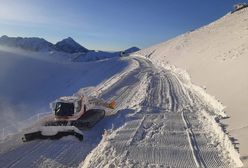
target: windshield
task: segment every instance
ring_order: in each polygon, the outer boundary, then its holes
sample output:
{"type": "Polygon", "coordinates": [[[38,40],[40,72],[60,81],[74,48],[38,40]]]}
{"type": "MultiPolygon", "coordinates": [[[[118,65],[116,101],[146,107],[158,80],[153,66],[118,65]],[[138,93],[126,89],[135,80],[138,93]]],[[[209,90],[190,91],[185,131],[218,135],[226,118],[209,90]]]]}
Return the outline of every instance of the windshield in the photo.
{"type": "Polygon", "coordinates": [[[55,111],[55,115],[58,116],[72,116],[74,113],[74,107],[73,103],[69,103],[57,102],[54,110],[55,111]]]}

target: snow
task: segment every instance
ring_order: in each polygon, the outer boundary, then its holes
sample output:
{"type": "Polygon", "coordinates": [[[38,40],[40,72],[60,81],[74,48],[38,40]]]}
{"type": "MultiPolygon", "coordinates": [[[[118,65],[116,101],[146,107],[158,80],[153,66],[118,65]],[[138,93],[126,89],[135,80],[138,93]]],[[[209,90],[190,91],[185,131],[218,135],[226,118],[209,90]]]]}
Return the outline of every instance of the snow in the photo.
{"type": "MultiPolygon", "coordinates": [[[[231,135],[238,139],[241,157],[245,159],[248,154],[248,148],[247,144],[248,136],[248,131],[247,126],[248,124],[246,108],[248,97],[248,79],[247,75],[248,49],[247,37],[248,33],[248,21],[247,17],[248,13],[248,9],[245,8],[232,14],[230,13],[210,24],[191,32],[188,32],[175,38],[160,44],[155,45],[140,51],[137,54],[143,55],[151,60],[154,64],[159,65],[163,64],[166,65],[172,64],[178,68],[186,70],[193,82],[197,85],[205,89],[209,94],[214,96],[225,108],[226,113],[230,118],[221,122],[228,124],[227,130],[228,129],[231,135]]],[[[248,163],[247,158],[244,162],[248,163]]]]}
{"type": "MultiPolygon", "coordinates": [[[[129,83],[129,78],[132,76],[139,80],[133,80],[136,84],[123,89],[127,89],[128,95],[120,89],[119,95],[122,99],[122,103],[118,105],[123,109],[132,109],[125,117],[125,124],[118,128],[105,132],[103,139],[98,145],[86,158],[82,163],[80,167],[157,167],[161,166],[176,167],[238,167],[242,166],[238,153],[226,133],[219,129],[215,133],[215,129],[211,127],[211,124],[218,128],[218,124],[212,117],[208,128],[214,132],[215,137],[208,137],[209,131],[204,129],[205,125],[204,119],[198,114],[203,109],[217,118],[222,111],[218,112],[215,101],[211,102],[205,100],[207,93],[194,90],[194,85],[181,74],[177,74],[178,70],[166,69],[154,66],[151,62],[140,57],[133,57],[138,61],[140,66],[138,74],[129,74],[123,82],[117,84],[117,87],[121,88],[122,84],[129,83]],[[215,148],[214,141],[222,147],[220,148],[215,148]],[[226,137],[224,141],[218,133],[226,137]],[[203,93],[205,96],[198,96],[203,93]],[[132,89],[131,93],[128,89],[132,89]]],[[[115,87],[113,87],[111,92],[115,91],[115,87]]]]}
{"type": "Polygon", "coordinates": [[[209,135],[217,138],[218,139],[222,140],[224,142],[223,144],[219,144],[219,148],[221,148],[221,150],[225,149],[229,149],[228,150],[232,156],[232,157],[236,159],[236,163],[241,167],[243,164],[239,158],[240,157],[239,154],[235,148],[235,147],[230,140],[230,139],[227,133],[226,135],[224,131],[221,126],[222,125],[216,124],[215,119],[215,117],[210,115],[205,111],[200,111],[202,112],[198,114],[202,116],[200,117],[203,117],[202,121],[205,126],[204,130],[205,129],[208,133],[209,131],[209,135]],[[225,146],[222,146],[223,145],[225,146]]]}
{"type": "Polygon", "coordinates": [[[122,71],[129,63],[126,61],[120,61],[120,58],[116,58],[96,61],[97,62],[70,62],[60,58],[51,58],[49,53],[43,53],[29,52],[11,49],[10,48],[6,49],[1,48],[0,53],[0,107],[1,111],[0,128],[7,126],[21,120],[24,120],[25,118],[40,112],[46,112],[50,111],[49,107],[49,103],[59,97],[71,95],[83,87],[94,86],[109,78],[120,71],[122,71]]]}
{"type": "MultiPolygon", "coordinates": [[[[14,101],[24,101],[29,107],[33,104],[35,113],[47,103],[50,98],[85,93],[89,96],[95,96],[108,101],[115,100],[117,104],[116,110],[107,110],[105,118],[98,123],[95,127],[89,130],[81,130],[85,138],[83,142],[79,142],[70,137],[66,137],[57,141],[41,140],[25,143],[18,142],[21,132],[8,137],[0,143],[0,167],[8,167],[12,166],[21,167],[31,166],[36,167],[79,167],[139,167],[238,167],[247,166],[247,124],[245,108],[247,97],[247,86],[248,80],[246,74],[248,48],[247,41],[248,28],[247,9],[246,8],[232,14],[228,14],[215,22],[196,30],[182,35],[168,41],[142,50],[123,58],[103,56],[104,52],[91,52],[96,55],[91,59],[86,59],[85,54],[79,55],[71,55],[62,56],[57,53],[33,53],[9,51],[2,49],[0,53],[0,85],[4,99],[11,108],[14,101]],[[223,123],[223,119],[230,117],[227,121],[231,136],[223,123]],[[97,62],[98,54],[102,56],[97,62]],[[16,86],[16,82],[20,88],[20,92],[16,86]]],[[[14,116],[22,112],[13,109],[14,116]]],[[[54,133],[51,129],[47,133],[54,133]]]]}
{"type": "Polygon", "coordinates": [[[0,167],[7,167],[13,164],[18,167],[24,167],[27,165],[39,166],[54,165],[60,165],[76,167],[81,163],[81,167],[132,167],[139,166],[143,167],[160,166],[182,167],[183,165],[187,167],[197,167],[197,165],[202,165],[206,167],[233,167],[240,166],[238,154],[234,155],[236,151],[234,150],[234,154],[230,153],[230,148],[223,147],[219,149],[214,146],[213,141],[224,146],[227,140],[223,141],[216,136],[212,137],[206,136],[210,133],[203,129],[205,125],[201,122],[202,118],[196,113],[201,110],[205,110],[217,117],[218,113],[214,113],[215,104],[205,102],[204,98],[200,97],[193,87],[186,87],[192,84],[183,75],[177,74],[177,70],[163,69],[157,66],[154,66],[152,62],[141,57],[133,57],[123,58],[119,61],[128,62],[126,67],[108,79],[104,80],[94,88],[90,87],[88,89],[95,89],[94,94],[98,97],[108,100],[115,100],[117,103],[117,108],[112,111],[108,111],[106,117],[90,130],[82,130],[85,138],[84,142],[74,142],[73,138],[67,137],[57,141],[36,141],[23,144],[15,140],[18,134],[13,136],[2,142],[0,144],[4,149],[0,154],[0,167]],[[72,149],[76,155],[71,156],[72,149]],[[19,153],[24,153],[20,157],[19,153]]]}
{"type": "Polygon", "coordinates": [[[86,62],[100,60],[109,58],[118,57],[120,56],[119,52],[114,52],[98,51],[90,51],[86,53],[81,53],[75,54],[75,55],[72,59],[72,61],[77,62],[86,62]]]}
{"type": "MultiPolygon", "coordinates": [[[[4,167],[12,165],[19,167],[33,166],[37,167],[48,166],[52,166],[77,167],[79,164],[87,155],[100,141],[103,133],[105,129],[110,129],[114,127],[119,127],[124,121],[123,115],[125,110],[122,110],[123,114],[119,111],[115,111],[115,114],[110,111],[107,111],[108,117],[101,122],[95,127],[90,130],[83,130],[84,140],[83,142],[75,141],[75,138],[70,136],[61,139],[57,141],[43,140],[38,140],[26,143],[22,143],[20,139],[21,139],[23,132],[17,132],[14,135],[6,137],[6,139],[0,142],[0,167],[4,167]],[[75,152],[75,156],[71,154],[75,152]]],[[[93,92],[94,96],[102,97],[98,95],[107,95],[109,89],[138,67],[137,61],[131,60],[124,58],[114,58],[105,60],[101,60],[88,63],[76,63],[53,60],[40,58],[36,58],[36,56],[33,52],[28,55],[25,51],[22,56],[19,52],[7,51],[1,51],[2,56],[12,57],[16,58],[17,57],[23,59],[25,63],[31,60],[35,60],[36,67],[40,64],[44,65],[51,64],[59,71],[52,69],[46,69],[45,73],[46,75],[54,72],[62,71],[60,83],[65,84],[64,77],[68,78],[71,74],[74,78],[80,78],[75,81],[75,85],[71,87],[74,89],[70,91],[70,94],[65,94],[66,86],[60,90],[56,96],[56,98],[64,95],[69,95],[80,93],[82,91],[90,96],[93,92]],[[80,75],[76,76],[75,72],[76,71],[80,71],[80,75]],[[78,87],[85,87],[81,89],[75,87],[76,83],[78,87]],[[75,71],[71,71],[70,68],[75,69],[75,71]],[[90,68],[94,66],[94,69],[90,68]],[[66,71],[69,73],[64,73],[66,71]]],[[[52,90],[57,89],[58,81],[56,87],[50,85],[50,91],[43,93],[48,96],[52,90]]],[[[31,84],[31,80],[27,78],[30,88],[36,88],[37,86],[31,84]]],[[[27,98],[27,105],[30,105],[31,100],[27,98]]],[[[20,111],[14,110],[15,115],[22,112],[20,111]]],[[[105,100],[112,99],[112,96],[108,96],[105,100]]],[[[37,119],[31,118],[33,122],[37,119]]],[[[37,109],[32,112],[38,112],[37,109]]],[[[15,122],[15,120],[10,120],[11,122],[15,122]]],[[[40,94],[44,92],[40,90],[40,94]]],[[[21,98],[25,98],[24,94],[21,98]]],[[[42,88],[37,88],[37,90],[42,89],[42,88]]],[[[23,66],[19,69],[25,68],[23,66]]],[[[35,71],[41,71],[40,69],[35,71]]],[[[21,75],[25,76],[25,73],[21,75]]],[[[23,113],[20,115],[24,116],[23,113]]],[[[22,122],[26,122],[26,120],[22,122]]],[[[34,124],[32,123],[28,125],[34,124]]]]}

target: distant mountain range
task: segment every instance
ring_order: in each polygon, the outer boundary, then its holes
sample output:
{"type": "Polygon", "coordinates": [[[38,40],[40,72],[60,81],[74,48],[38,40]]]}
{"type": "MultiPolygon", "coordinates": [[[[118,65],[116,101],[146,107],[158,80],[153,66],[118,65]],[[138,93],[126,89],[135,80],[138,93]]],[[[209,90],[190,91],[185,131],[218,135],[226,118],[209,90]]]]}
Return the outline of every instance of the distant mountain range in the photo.
{"type": "Polygon", "coordinates": [[[71,37],[69,37],[60,41],[55,44],[53,44],[49,42],[42,38],[33,37],[29,38],[17,37],[9,37],[5,35],[1,37],[0,38],[0,45],[11,47],[15,47],[20,48],[25,50],[36,51],[54,51],[54,50],[58,51],[62,51],[68,53],[75,53],[82,52],[84,53],[90,51],[78,43],[74,41],[71,37]]]}
{"type": "MultiPolygon", "coordinates": [[[[5,35],[1,37],[0,38],[0,45],[4,46],[20,48],[25,50],[34,51],[60,51],[62,52],[74,54],[75,53],[86,53],[93,50],[89,50],[78,43],[70,37],[67,38],[60,41],[55,44],[53,44],[42,38],[34,37],[29,38],[17,37],[9,37],[5,35]]],[[[125,53],[129,53],[138,51],[140,49],[136,47],[132,47],[126,50],[125,49],[125,53]]]]}

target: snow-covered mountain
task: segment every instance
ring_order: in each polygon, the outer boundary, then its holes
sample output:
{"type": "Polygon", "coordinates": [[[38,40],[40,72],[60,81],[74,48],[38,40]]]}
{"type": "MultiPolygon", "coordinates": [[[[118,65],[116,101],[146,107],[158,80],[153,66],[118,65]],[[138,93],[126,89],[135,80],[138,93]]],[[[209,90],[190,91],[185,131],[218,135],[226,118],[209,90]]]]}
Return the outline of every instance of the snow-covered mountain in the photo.
{"type": "Polygon", "coordinates": [[[69,53],[77,53],[81,52],[84,53],[88,52],[88,48],[87,50],[86,48],[82,46],[71,38],[72,37],[67,37],[69,38],[63,39],[63,40],[58,42],[55,44],[55,48],[59,51],[61,51],[69,53]]]}
{"type": "Polygon", "coordinates": [[[89,51],[89,50],[85,48],[75,41],[70,37],[67,38],[62,40],[62,41],[57,42],[55,45],[49,42],[42,38],[34,37],[29,38],[17,37],[9,37],[5,35],[1,37],[0,38],[0,45],[9,47],[13,47],[22,49],[30,51],[55,51],[69,53],[85,53],[89,51]]]}
{"type": "Polygon", "coordinates": [[[129,48],[124,51],[124,52],[128,54],[131,53],[136,52],[140,50],[140,48],[134,46],[134,47],[129,48]]]}
{"type": "MultiPolygon", "coordinates": [[[[103,59],[111,58],[115,57],[119,57],[123,51],[113,52],[107,51],[101,51],[94,50],[90,51],[86,53],[75,54],[75,55],[72,60],[73,61],[77,62],[86,61],[93,61],[103,59]]],[[[140,50],[139,48],[135,47],[131,47],[131,48],[124,50],[124,52],[127,56],[128,55],[132,53],[140,50]]]]}
{"type": "MultiPolygon", "coordinates": [[[[121,52],[122,51],[111,52],[107,51],[89,50],[78,43],[70,37],[67,38],[60,41],[55,44],[53,44],[49,42],[42,38],[32,37],[33,38],[13,37],[9,37],[5,35],[1,37],[0,38],[0,46],[10,47],[15,49],[16,48],[28,51],[43,52],[45,56],[46,56],[50,55],[52,58],[64,60],[68,60],[76,62],[85,61],[91,61],[109,58],[114,57],[119,57],[121,52]],[[44,53],[45,52],[50,52],[50,54],[44,53]]],[[[127,54],[140,50],[140,49],[136,47],[132,47],[123,51],[127,54]]]]}
{"type": "Polygon", "coordinates": [[[9,37],[5,35],[1,37],[0,38],[0,45],[11,47],[21,48],[21,49],[33,51],[49,51],[54,50],[54,48],[53,44],[49,42],[42,38],[33,37],[31,38],[13,37],[9,37]]]}
{"type": "Polygon", "coordinates": [[[178,68],[185,70],[189,73],[194,83],[203,87],[211,95],[216,96],[216,98],[226,106],[226,112],[231,118],[223,122],[227,123],[228,129],[233,136],[238,139],[240,146],[240,152],[243,157],[248,156],[248,119],[247,107],[248,93],[248,38],[248,8],[243,9],[229,14],[210,24],[191,32],[188,32],[175,38],[139,51],[138,53],[148,58],[155,64],[166,67],[170,65],[174,65],[178,68]]]}

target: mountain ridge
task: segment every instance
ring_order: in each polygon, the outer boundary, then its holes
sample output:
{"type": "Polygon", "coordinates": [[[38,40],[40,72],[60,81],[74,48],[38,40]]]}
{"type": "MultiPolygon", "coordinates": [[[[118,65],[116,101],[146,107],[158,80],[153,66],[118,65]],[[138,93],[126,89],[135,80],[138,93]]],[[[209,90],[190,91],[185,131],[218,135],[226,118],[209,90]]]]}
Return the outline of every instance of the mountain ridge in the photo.
{"type": "Polygon", "coordinates": [[[42,38],[34,37],[9,37],[6,35],[4,35],[0,37],[0,45],[11,47],[15,47],[20,48],[25,50],[36,51],[50,51],[54,49],[53,46],[53,44],[42,38]]]}
{"type": "MultiPolygon", "coordinates": [[[[97,50],[90,50],[83,46],[77,42],[71,37],[68,37],[54,44],[50,42],[43,38],[35,37],[10,37],[6,35],[4,35],[0,37],[0,45],[9,47],[13,47],[23,49],[25,50],[38,52],[39,51],[43,52],[44,51],[56,51],[63,52],[71,54],[80,53],[86,53],[94,51],[99,51],[97,50]]],[[[122,51],[129,54],[130,53],[135,52],[140,50],[140,48],[134,46],[122,51]]],[[[115,51],[117,52],[113,52],[113,53],[118,53],[121,51],[115,51]]],[[[112,53],[112,52],[108,52],[108,53],[112,53]]]]}
{"type": "Polygon", "coordinates": [[[0,45],[4,46],[20,48],[25,50],[34,51],[62,51],[68,53],[88,52],[89,50],[78,43],[70,37],[64,39],[54,44],[48,41],[43,38],[35,37],[10,37],[6,35],[4,35],[0,37],[0,45]]]}

